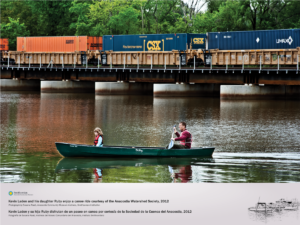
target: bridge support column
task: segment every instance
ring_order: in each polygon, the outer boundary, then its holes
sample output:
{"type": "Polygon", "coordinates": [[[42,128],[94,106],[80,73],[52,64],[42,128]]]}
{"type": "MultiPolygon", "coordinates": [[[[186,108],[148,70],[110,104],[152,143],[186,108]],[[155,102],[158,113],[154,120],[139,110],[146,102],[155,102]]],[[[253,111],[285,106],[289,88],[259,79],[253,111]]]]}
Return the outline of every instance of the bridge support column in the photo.
{"type": "Polygon", "coordinates": [[[41,81],[41,92],[48,93],[94,93],[95,91],[95,84],[94,82],[86,81],[41,81]]]}
{"type": "Polygon", "coordinates": [[[220,85],[216,84],[154,84],[154,96],[157,97],[197,97],[206,96],[208,97],[215,96],[219,97],[220,93],[220,85]]]}
{"type": "Polygon", "coordinates": [[[153,93],[153,84],[151,83],[137,83],[109,82],[96,82],[95,85],[95,93],[98,95],[152,95],[153,93]]]}
{"type": "Polygon", "coordinates": [[[40,91],[40,80],[21,80],[5,79],[1,79],[0,82],[0,87],[2,91],[40,91]]]}
{"type": "Polygon", "coordinates": [[[295,86],[273,85],[268,86],[246,85],[221,85],[221,89],[220,94],[221,99],[256,99],[271,98],[275,99],[280,98],[287,98],[300,99],[300,86],[296,85],[295,86]]]}

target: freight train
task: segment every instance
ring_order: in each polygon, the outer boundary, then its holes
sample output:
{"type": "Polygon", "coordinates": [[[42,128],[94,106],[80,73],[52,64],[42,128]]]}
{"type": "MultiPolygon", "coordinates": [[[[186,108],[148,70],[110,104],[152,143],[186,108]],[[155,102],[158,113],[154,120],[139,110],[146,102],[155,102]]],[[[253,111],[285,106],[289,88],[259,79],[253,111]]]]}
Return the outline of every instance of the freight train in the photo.
{"type": "Polygon", "coordinates": [[[184,66],[202,66],[257,65],[297,65],[300,60],[300,29],[287,29],[283,30],[245,31],[223,32],[212,32],[205,34],[154,34],[132,35],[105,35],[101,37],[78,36],[64,37],[17,37],[17,51],[2,51],[2,61],[9,62],[13,64],[41,64],[74,65],[72,66],[91,64],[95,66],[137,65],[184,66]]]}

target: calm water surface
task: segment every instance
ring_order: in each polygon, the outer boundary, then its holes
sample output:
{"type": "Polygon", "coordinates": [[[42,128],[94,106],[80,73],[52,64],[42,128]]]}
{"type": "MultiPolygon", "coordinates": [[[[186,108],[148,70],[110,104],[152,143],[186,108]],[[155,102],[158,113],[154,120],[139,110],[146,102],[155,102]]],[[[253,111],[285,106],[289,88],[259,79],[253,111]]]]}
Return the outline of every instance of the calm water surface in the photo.
{"type": "Polygon", "coordinates": [[[150,96],[96,96],[92,94],[64,94],[17,92],[1,92],[1,182],[89,182],[154,182],[163,183],[190,182],[194,183],[207,182],[300,182],[300,102],[288,100],[246,100],[224,101],[217,98],[154,98],[150,96]],[[93,129],[97,126],[101,127],[104,133],[104,141],[105,145],[152,146],[165,146],[169,143],[172,125],[177,124],[181,121],[186,121],[188,130],[193,134],[193,146],[212,146],[216,147],[213,158],[169,159],[143,159],[89,158],[73,159],[61,158],[55,147],[55,142],[66,142],[82,144],[93,144],[93,129]]]}

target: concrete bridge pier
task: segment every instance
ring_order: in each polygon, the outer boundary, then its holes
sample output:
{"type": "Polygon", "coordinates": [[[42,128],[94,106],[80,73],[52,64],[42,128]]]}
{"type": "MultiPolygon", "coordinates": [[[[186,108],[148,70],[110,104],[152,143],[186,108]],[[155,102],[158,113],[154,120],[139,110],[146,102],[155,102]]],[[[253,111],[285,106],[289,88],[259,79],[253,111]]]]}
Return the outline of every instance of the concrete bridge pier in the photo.
{"type": "Polygon", "coordinates": [[[95,91],[95,84],[94,82],[86,81],[41,81],[41,92],[46,93],[94,93],[95,91]]]}
{"type": "Polygon", "coordinates": [[[0,87],[1,91],[40,91],[40,80],[25,80],[7,79],[0,79],[0,87]]]}
{"type": "Polygon", "coordinates": [[[266,85],[268,86],[262,85],[221,85],[221,89],[220,94],[221,99],[278,99],[282,98],[295,99],[300,99],[300,86],[298,85],[289,86],[281,85],[266,85]]]}
{"type": "Polygon", "coordinates": [[[202,97],[200,96],[207,97],[219,97],[220,93],[220,85],[218,84],[154,84],[154,89],[153,94],[154,92],[154,97],[202,97]]]}
{"type": "Polygon", "coordinates": [[[96,95],[153,95],[153,84],[151,83],[142,83],[114,82],[95,82],[95,91],[96,95]]]}

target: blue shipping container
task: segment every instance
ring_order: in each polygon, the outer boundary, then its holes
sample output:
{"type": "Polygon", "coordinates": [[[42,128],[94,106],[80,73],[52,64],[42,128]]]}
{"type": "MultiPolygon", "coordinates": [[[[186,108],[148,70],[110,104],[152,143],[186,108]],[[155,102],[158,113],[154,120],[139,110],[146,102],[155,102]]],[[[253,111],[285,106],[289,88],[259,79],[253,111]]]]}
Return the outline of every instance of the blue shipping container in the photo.
{"type": "Polygon", "coordinates": [[[260,49],[290,49],[300,47],[300,29],[286,29],[282,30],[272,30],[250,31],[245,31],[223,32],[214,32],[208,33],[208,49],[231,50],[242,50],[253,49],[251,50],[260,49]]]}
{"type": "Polygon", "coordinates": [[[206,34],[190,34],[187,33],[183,34],[155,34],[133,35],[103,35],[103,50],[106,51],[110,51],[110,50],[119,52],[126,51],[162,51],[183,50],[187,50],[187,48],[190,48],[190,43],[192,43],[192,49],[205,49],[206,34]]]}

